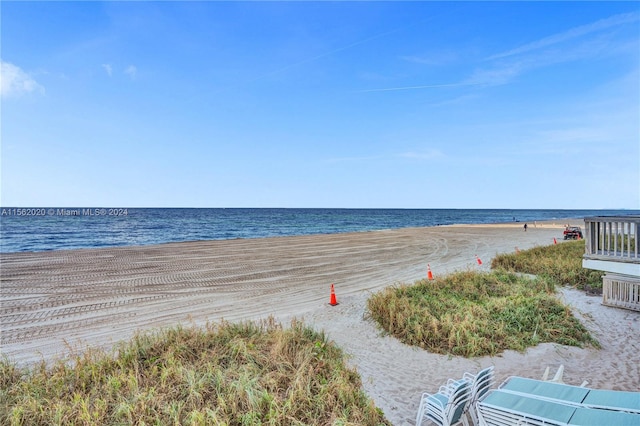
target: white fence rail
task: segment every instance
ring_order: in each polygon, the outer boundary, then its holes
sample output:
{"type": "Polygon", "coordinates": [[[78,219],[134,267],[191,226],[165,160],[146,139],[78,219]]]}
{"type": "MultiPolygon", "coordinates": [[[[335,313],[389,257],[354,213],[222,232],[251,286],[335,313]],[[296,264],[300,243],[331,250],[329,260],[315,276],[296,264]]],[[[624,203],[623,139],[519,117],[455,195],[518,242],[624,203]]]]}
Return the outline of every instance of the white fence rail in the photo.
{"type": "Polygon", "coordinates": [[[603,304],[611,306],[640,311],[640,216],[623,216],[617,217],[603,216],[585,218],[585,253],[583,257],[583,266],[606,271],[608,272],[603,278],[603,304]]]}
{"type": "Polygon", "coordinates": [[[603,304],[605,305],[640,311],[640,281],[634,281],[627,278],[613,275],[605,275],[603,278],[603,304]]]}
{"type": "Polygon", "coordinates": [[[640,263],[640,251],[639,247],[640,235],[640,216],[603,217],[591,217],[585,218],[585,233],[586,245],[584,259],[606,260],[624,262],[640,263]]]}

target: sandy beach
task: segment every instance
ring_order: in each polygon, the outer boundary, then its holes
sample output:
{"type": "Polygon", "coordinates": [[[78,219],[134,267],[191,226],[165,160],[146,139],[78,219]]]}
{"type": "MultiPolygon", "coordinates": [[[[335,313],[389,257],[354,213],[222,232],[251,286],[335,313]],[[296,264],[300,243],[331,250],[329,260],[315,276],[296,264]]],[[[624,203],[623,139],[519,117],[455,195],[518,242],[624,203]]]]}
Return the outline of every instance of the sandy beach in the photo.
{"type": "MultiPolygon", "coordinates": [[[[640,391],[640,313],[602,306],[600,297],[588,296],[577,290],[561,289],[558,294],[599,341],[603,349],[565,347],[557,344],[542,344],[523,353],[508,351],[499,356],[468,359],[438,355],[404,345],[385,335],[365,315],[366,301],[370,293],[400,282],[411,283],[426,276],[428,263],[435,276],[466,269],[487,270],[494,255],[561,241],[564,221],[530,224],[526,233],[522,223],[487,225],[463,225],[339,234],[239,240],[174,243],[150,246],[2,254],[0,319],[2,354],[21,364],[57,357],[87,346],[108,348],[116,342],[130,337],[137,331],[180,324],[198,324],[223,319],[231,321],[261,319],[271,315],[285,324],[295,317],[327,333],[349,356],[349,363],[360,372],[365,390],[394,425],[413,425],[421,392],[434,392],[448,379],[494,364],[498,383],[513,375],[540,378],[548,365],[553,373],[562,363],[565,383],[580,385],[585,379],[594,388],[640,391]],[[334,283],[339,306],[329,306],[330,285],[334,283]],[[476,255],[484,262],[478,266],[476,255]]],[[[580,219],[568,223],[584,227],[580,219]]]]}

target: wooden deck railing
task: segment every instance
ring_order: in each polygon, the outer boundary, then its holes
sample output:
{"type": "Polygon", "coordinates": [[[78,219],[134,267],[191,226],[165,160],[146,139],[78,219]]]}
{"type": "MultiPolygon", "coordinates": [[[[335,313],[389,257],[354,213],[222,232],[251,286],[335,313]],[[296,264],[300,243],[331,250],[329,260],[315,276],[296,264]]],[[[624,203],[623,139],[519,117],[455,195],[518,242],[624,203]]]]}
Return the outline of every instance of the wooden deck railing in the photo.
{"type": "Polygon", "coordinates": [[[621,276],[607,274],[603,278],[603,304],[605,305],[640,311],[640,282],[621,276]]]}
{"type": "Polygon", "coordinates": [[[603,217],[585,217],[585,253],[583,257],[583,266],[608,272],[603,276],[603,304],[605,305],[640,311],[640,253],[639,249],[640,233],[640,216],[603,217]]]}
{"type": "Polygon", "coordinates": [[[622,216],[618,217],[608,216],[592,217],[585,218],[585,231],[586,245],[584,258],[589,259],[622,262],[640,263],[640,251],[639,247],[640,235],[640,216],[622,216]]]}

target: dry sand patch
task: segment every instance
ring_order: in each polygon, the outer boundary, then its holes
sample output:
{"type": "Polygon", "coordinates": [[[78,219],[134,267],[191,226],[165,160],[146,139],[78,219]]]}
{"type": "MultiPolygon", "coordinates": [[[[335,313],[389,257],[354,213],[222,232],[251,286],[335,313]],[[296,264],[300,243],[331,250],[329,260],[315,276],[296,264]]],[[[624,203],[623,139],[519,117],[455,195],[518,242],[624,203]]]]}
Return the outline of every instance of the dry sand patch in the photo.
{"type": "Polygon", "coordinates": [[[395,425],[412,424],[421,392],[434,391],[449,378],[461,376],[464,371],[474,372],[487,365],[495,365],[498,381],[512,375],[540,377],[546,366],[565,365],[566,382],[576,384],[588,379],[594,387],[628,390],[640,389],[640,342],[640,313],[600,306],[600,300],[572,290],[562,290],[562,295],[604,346],[602,350],[572,348],[551,344],[542,344],[522,354],[509,351],[501,356],[470,359],[437,355],[403,345],[391,337],[381,335],[375,325],[364,317],[367,294],[399,282],[411,282],[425,277],[428,263],[436,275],[469,268],[487,270],[494,255],[549,244],[562,237],[563,222],[530,224],[526,233],[522,223],[495,225],[463,225],[310,236],[174,243],[149,246],[25,253],[1,254],[1,298],[0,317],[2,353],[20,363],[49,359],[85,345],[107,347],[140,331],[183,323],[201,324],[207,321],[257,319],[272,315],[284,322],[295,316],[328,333],[350,356],[350,363],[361,372],[365,389],[395,425]],[[329,307],[329,288],[334,282],[339,306],[329,307]],[[476,255],[484,262],[479,266],[476,255]]]}

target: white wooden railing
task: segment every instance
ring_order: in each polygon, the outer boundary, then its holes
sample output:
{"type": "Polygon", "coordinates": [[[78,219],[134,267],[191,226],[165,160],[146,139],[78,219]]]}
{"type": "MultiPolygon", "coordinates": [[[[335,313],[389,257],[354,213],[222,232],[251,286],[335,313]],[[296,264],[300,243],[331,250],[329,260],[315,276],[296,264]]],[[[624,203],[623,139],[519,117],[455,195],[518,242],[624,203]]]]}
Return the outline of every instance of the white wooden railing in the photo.
{"type": "Polygon", "coordinates": [[[630,216],[608,217],[585,217],[585,253],[583,257],[583,267],[608,272],[603,278],[603,304],[618,307],[640,311],[640,216],[630,216]]]}
{"type": "Polygon", "coordinates": [[[609,216],[602,216],[600,217],[591,217],[585,218],[585,233],[586,245],[584,258],[589,259],[604,260],[622,262],[640,263],[640,252],[639,248],[640,240],[640,216],[621,216],[617,217],[609,216]]]}
{"type": "Polygon", "coordinates": [[[640,282],[629,278],[629,277],[608,274],[603,277],[603,299],[602,303],[605,305],[640,311],[640,282]]]}

